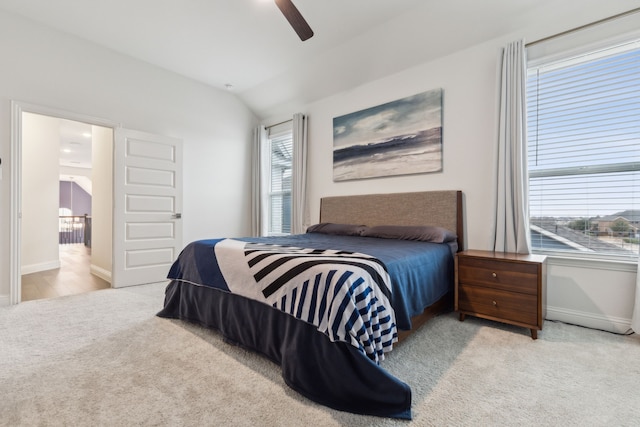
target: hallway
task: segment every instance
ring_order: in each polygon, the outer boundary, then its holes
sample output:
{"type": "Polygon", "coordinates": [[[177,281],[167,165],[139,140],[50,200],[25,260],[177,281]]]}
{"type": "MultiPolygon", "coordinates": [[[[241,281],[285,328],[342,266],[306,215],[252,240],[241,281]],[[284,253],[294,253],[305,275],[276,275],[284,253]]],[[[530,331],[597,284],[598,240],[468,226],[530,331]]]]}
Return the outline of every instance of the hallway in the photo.
{"type": "Polygon", "coordinates": [[[91,249],[81,244],[67,244],[59,246],[61,268],[28,274],[22,276],[22,301],[51,298],[82,293],[102,289],[110,288],[110,284],[104,280],[90,273],[90,261],[91,249]]]}

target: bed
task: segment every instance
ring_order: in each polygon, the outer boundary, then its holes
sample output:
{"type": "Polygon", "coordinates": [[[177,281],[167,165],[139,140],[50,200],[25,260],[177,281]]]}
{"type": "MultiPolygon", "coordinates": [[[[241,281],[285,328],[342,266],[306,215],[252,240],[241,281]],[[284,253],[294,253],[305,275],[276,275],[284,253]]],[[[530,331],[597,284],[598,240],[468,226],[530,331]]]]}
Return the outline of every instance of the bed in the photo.
{"type": "Polygon", "coordinates": [[[276,238],[225,238],[200,240],[187,245],[171,268],[163,309],[157,314],[161,317],[180,319],[218,330],[227,342],[261,353],[281,367],[283,378],[287,385],[313,401],[340,410],[362,414],[411,419],[411,391],[408,385],[384,370],[384,357],[394,346],[431,317],[451,307],[454,276],[453,269],[455,252],[464,248],[461,191],[421,192],[324,197],[321,201],[319,222],[303,234],[276,238]]]}

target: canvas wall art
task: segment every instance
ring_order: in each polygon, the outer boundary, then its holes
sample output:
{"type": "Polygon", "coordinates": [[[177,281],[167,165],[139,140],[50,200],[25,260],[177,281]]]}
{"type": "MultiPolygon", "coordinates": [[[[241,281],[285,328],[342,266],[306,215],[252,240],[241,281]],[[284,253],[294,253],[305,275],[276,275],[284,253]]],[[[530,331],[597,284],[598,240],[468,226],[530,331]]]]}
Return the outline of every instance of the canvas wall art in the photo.
{"type": "Polygon", "coordinates": [[[435,89],[338,117],[333,119],[333,173],[334,181],[341,181],[388,176],[435,172],[442,171],[442,89],[435,89]]]}

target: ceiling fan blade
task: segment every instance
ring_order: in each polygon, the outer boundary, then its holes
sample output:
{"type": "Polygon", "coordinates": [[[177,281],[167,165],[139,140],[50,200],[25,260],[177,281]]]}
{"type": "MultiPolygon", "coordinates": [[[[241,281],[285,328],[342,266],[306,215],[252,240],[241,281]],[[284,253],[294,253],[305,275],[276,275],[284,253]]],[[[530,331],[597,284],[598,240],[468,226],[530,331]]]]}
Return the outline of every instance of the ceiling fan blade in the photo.
{"type": "Polygon", "coordinates": [[[312,37],[314,34],[311,28],[291,0],[274,0],[276,4],[302,41],[304,41],[312,37]]]}

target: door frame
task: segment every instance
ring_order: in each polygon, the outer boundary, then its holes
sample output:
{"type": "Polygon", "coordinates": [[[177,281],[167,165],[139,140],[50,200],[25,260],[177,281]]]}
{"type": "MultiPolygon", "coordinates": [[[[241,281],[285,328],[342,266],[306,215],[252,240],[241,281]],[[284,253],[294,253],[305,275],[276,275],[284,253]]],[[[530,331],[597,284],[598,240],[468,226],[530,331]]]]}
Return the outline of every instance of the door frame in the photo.
{"type": "MultiPolygon", "coordinates": [[[[11,147],[10,203],[10,252],[9,256],[10,282],[10,305],[21,303],[21,239],[22,163],[22,113],[26,112],[54,117],[56,118],[77,121],[112,129],[114,134],[116,128],[121,127],[118,123],[108,120],[62,110],[57,108],[49,107],[12,100],[11,105],[11,147]]],[[[115,142],[113,147],[115,151],[115,142]]],[[[112,233],[112,242],[114,237],[112,233]]]]}

